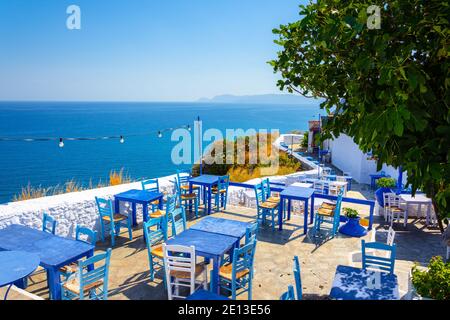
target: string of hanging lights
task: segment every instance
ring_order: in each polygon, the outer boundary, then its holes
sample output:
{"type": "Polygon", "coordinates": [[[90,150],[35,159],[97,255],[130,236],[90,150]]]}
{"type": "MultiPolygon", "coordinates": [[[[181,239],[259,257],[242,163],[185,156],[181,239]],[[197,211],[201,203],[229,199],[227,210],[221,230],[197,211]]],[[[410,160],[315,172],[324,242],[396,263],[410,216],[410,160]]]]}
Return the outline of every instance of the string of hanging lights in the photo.
{"type": "MultiPolygon", "coordinates": [[[[65,141],[84,141],[107,140],[118,140],[121,144],[125,143],[125,135],[116,135],[114,136],[108,136],[86,137],[0,137],[0,142],[34,142],[53,141],[58,142],[58,146],[62,149],[65,145],[65,141]]],[[[163,138],[163,133],[173,131],[177,129],[186,129],[191,132],[191,125],[181,125],[183,126],[161,129],[156,132],[127,134],[127,137],[148,136],[152,135],[156,133],[158,138],[163,138]]]]}

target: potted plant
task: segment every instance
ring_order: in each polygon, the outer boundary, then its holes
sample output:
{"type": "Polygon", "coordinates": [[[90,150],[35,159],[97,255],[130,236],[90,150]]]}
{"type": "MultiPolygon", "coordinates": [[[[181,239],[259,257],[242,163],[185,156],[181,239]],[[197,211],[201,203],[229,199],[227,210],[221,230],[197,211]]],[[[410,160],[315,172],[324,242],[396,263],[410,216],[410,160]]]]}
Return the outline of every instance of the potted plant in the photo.
{"type": "Polygon", "coordinates": [[[415,264],[411,270],[410,275],[410,284],[413,288],[410,288],[411,298],[427,300],[431,299],[436,300],[450,300],[450,262],[445,263],[440,255],[431,259],[427,268],[421,267],[415,264]]]}
{"type": "Polygon", "coordinates": [[[347,219],[347,220],[346,224],[342,226],[338,231],[349,236],[356,237],[361,237],[367,234],[367,230],[359,224],[360,218],[359,213],[357,210],[350,208],[343,208],[343,210],[347,219]]]}
{"type": "Polygon", "coordinates": [[[385,193],[389,193],[393,192],[392,188],[395,188],[396,184],[396,180],[392,178],[384,177],[386,178],[381,178],[377,180],[376,185],[377,183],[378,188],[375,192],[375,195],[378,203],[383,209],[384,207],[384,198],[383,194],[385,193]]]}

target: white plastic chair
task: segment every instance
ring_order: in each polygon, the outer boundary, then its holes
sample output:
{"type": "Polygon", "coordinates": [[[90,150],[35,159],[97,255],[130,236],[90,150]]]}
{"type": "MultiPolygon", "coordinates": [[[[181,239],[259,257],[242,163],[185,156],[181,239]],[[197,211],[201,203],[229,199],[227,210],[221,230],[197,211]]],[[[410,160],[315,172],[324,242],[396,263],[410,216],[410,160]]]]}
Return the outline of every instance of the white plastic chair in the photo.
{"type": "Polygon", "coordinates": [[[169,301],[175,298],[185,299],[189,295],[193,294],[196,290],[202,286],[206,291],[207,287],[207,269],[204,263],[197,264],[196,261],[195,246],[166,245],[164,242],[163,246],[164,260],[168,297],[169,301]],[[180,287],[185,287],[189,288],[189,294],[185,296],[180,295],[180,287]],[[203,279],[199,280],[199,279],[202,275],[203,279]]]}

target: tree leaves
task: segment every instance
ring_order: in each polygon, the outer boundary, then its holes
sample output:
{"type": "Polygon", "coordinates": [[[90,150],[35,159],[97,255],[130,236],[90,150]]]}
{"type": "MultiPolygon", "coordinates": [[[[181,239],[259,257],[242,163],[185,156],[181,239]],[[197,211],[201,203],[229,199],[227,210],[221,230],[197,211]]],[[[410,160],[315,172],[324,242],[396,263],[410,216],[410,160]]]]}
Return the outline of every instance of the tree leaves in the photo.
{"type": "Polygon", "coordinates": [[[449,4],[442,1],[394,0],[381,7],[382,29],[370,31],[365,24],[368,6],[382,1],[352,1],[322,0],[302,7],[301,12],[303,16],[299,21],[283,26],[274,32],[280,37],[277,41],[281,48],[277,58],[270,62],[276,72],[281,72],[283,78],[277,83],[280,88],[304,93],[309,92],[325,98],[321,106],[325,110],[339,110],[324,128],[324,136],[346,133],[359,143],[362,150],[371,150],[380,161],[395,166],[403,165],[408,173],[408,182],[412,184],[414,190],[419,187],[435,199],[435,203],[443,216],[450,215],[450,192],[446,192],[450,183],[449,151],[450,147],[450,66],[449,55],[450,49],[449,4]],[[345,98],[345,104],[339,104],[340,98],[345,98]]]}

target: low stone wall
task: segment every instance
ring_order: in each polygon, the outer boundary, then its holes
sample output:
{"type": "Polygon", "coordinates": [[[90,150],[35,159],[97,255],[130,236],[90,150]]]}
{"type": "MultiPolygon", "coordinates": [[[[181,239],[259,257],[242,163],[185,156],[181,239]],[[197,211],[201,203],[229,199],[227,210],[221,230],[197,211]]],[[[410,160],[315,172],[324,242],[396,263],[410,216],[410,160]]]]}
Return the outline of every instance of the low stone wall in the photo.
{"type": "MultiPolygon", "coordinates": [[[[37,229],[42,228],[42,219],[44,212],[49,214],[57,220],[57,224],[56,233],[61,236],[68,237],[74,237],[75,229],[77,224],[91,228],[99,231],[100,227],[99,218],[96,204],[95,197],[112,198],[116,194],[132,189],[141,189],[141,182],[88,190],[41,198],[9,203],[0,205],[0,230],[11,224],[18,224],[37,229]]],[[[173,193],[173,181],[176,175],[159,178],[160,188],[161,192],[173,193]]],[[[131,212],[131,206],[126,203],[121,203],[121,212],[127,213],[131,212]]],[[[142,220],[142,207],[137,205],[137,216],[138,222],[142,220]]]]}
{"type": "MultiPolygon", "coordinates": [[[[74,237],[76,225],[82,225],[100,231],[100,225],[97,207],[94,197],[110,198],[112,199],[114,195],[131,189],[141,189],[141,182],[88,190],[78,192],[65,194],[4,204],[0,205],[0,230],[11,224],[18,224],[37,229],[42,228],[42,218],[44,213],[47,213],[57,220],[56,234],[65,237],[74,237]]],[[[228,204],[244,206],[254,208],[256,207],[255,193],[253,189],[247,189],[235,187],[230,187],[228,195],[228,204]]],[[[290,184],[301,179],[306,175],[316,173],[315,172],[300,172],[285,176],[276,176],[270,177],[271,182],[276,182],[286,184],[290,184]]],[[[173,194],[173,182],[176,178],[176,175],[159,178],[160,190],[165,193],[169,194],[173,194]]],[[[121,203],[120,212],[126,214],[131,213],[131,206],[127,203],[121,203]]],[[[137,218],[138,222],[142,222],[142,206],[137,205],[137,218]]],[[[246,182],[250,184],[257,184],[261,182],[261,179],[254,179],[246,182]]]]}

